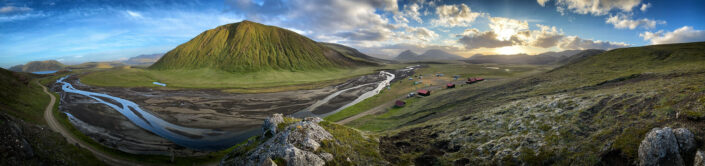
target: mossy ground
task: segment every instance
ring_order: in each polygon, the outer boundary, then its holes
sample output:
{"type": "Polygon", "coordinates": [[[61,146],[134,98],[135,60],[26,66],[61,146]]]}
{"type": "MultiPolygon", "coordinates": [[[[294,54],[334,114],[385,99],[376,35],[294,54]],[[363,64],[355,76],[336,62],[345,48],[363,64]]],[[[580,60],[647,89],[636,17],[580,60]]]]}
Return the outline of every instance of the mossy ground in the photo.
{"type": "MultiPolygon", "coordinates": [[[[409,93],[421,88],[432,85],[435,81],[444,84],[453,80],[453,75],[460,75],[459,80],[463,80],[469,77],[481,77],[491,79],[502,79],[515,77],[519,77],[533,73],[546,71],[551,68],[547,66],[519,65],[493,65],[489,64],[485,65],[465,64],[432,64],[425,68],[421,68],[416,70],[414,75],[424,75],[424,79],[421,80],[422,84],[414,85],[413,83],[420,80],[408,80],[405,78],[399,81],[391,83],[391,89],[383,89],[379,94],[369,98],[357,104],[347,108],[324,118],[329,121],[339,121],[378,106],[384,103],[392,101],[409,93]],[[434,77],[438,73],[443,73],[444,77],[434,77]]],[[[382,124],[369,124],[385,128],[393,128],[393,126],[382,124]]],[[[365,124],[368,122],[358,122],[357,123],[365,124]]],[[[435,93],[431,96],[438,96],[435,93]]],[[[360,118],[364,120],[369,118],[360,118]]],[[[352,125],[356,127],[362,127],[360,126],[352,125]]]]}
{"type": "Polygon", "coordinates": [[[391,110],[385,113],[362,118],[349,124],[361,129],[385,133],[381,140],[382,153],[386,159],[402,164],[406,161],[450,164],[456,161],[468,161],[472,163],[498,164],[523,163],[569,165],[621,164],[614,161],[623,161],[627,164],[633,164],[636,158],[638,146],[645,133],[654,127],[685,127],[694,132],[698,140],[702,141],[705,123],[700,117],[703,110],[703,98],[705,89],[705,43],[688,43],[684,44],[650,46],[646,47],[618,49],[590,57],[583,61],[565,66],[543,73],[519,79],[467,88],[461,88],[408,103],[402,111],[391,110]],[[438,147],[433,144],[447,142],[452,146],[458,145],[460,149],[438,147]],[[606,160],[613,157],[619,160],[606,160]]]}

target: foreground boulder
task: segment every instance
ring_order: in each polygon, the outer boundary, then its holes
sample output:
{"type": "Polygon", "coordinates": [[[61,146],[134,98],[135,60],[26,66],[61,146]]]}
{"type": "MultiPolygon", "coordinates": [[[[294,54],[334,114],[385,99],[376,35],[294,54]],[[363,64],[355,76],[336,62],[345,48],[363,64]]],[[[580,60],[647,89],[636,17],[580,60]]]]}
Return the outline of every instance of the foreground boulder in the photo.
{"type": "Polygon", "coordinates": [[[322,153],[318,154],[314,152],[320,147],[320,141],[333,139],[332,135],[317,124],[322,120],[319,117],[307,118],[301,121],[285,127],[282,131],[277,132],[278,125],[284,122],[283,117],[279,114],[275,114],[275,116],[268,118],[263,126],[265,131],[264,135],[273,134],[271,138],[266,141],[247,155],[243,156],[238,156],[228,162],[224,162],[223,165],[270,165],[274,159],[274,163],[281,160],[286,161],[287,165],[303,165],[320,166],[325,164],[324,156],[328,156],[322,153]]]}
{"type": "Polygon", "coordinates": [[[696,155],[695,153],[694,164],[692,165],[697,166],[705,166],[705,153],[702,151],[697,151],[696,155]]]}
{"type": "Polygon", "coordinates": [[[276,114],[264,121],[263,128],[263,134],[249,139],[247,143],[236,146],[233,151],[229,154],[221,161],[221,165],[240,165],[253,166],[268,165],[321,166],[329,163],[333,165],[383,165],[387,164],[380,156],[378,150],[378,143],[371,138],[365,138],[362,134],[355,130],[339,125],[328,122],[324,122],[321,118],[315,117],[309,117],[302,120],[288,117],[284,117],[280,114],[276,114]]]}
{"type": "Polygon", "coordinates": [[[680,166],[685,165],[687,159],[690,162],[695,153],[696,145],[693,133],[684,128],[680,128],[673,130],[668,127],[663,128],[655,128],[651,130],[640,144],[638,153],[639,159],[639,165],[644,166],[667,165],[675,165],[680,166]]]}

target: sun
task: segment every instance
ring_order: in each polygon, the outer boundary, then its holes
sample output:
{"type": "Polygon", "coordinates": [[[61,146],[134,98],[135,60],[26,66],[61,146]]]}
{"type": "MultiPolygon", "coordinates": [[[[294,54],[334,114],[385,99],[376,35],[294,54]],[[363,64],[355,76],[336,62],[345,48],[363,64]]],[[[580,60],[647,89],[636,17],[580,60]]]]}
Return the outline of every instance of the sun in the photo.
{"type": "Polygon", "coordinates": [[[523,49],[521,47],[515,46],[507,46],[498,48],[494,49],[495,53],[503,55],[509,55],[521,53],[523,52],[523,49]]]}

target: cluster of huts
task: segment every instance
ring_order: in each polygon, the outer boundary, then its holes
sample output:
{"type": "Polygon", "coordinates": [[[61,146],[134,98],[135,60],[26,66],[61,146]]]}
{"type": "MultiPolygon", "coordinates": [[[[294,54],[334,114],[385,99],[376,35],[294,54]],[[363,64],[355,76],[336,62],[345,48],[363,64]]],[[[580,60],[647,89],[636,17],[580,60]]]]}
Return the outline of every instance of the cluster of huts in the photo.
{"type": "MultiPolygon", "coordinates": [[[[430,96],[431,94],[431,90],[427,89],[420,89],[415,92],[417,93],[411,93],[407,95],[407,98],[412,97],[416,95],[423,96],[430,96]]],[[[478,77],[472,77],[467,79],[466,84],[471,84],[476,83],[482,81],[484,81],[484,78],[478,77]]],[[[395,103],[394,107],[401,107],[405,106],[406,102],[399,100],[398,99],[395,103]]],[[[446,86],[447,89],[454,88],[456,87],[456,84],[452,83],[447,83],[446,86]]],[[[436,77],[440,77],[444,75],[442,74],[436,74],[436,77]]],[[[418,82],[414,82],[414,85],[419,84],[421,83],[417,81],[418,82]]],[[[457,80],[459,76],[454,76],[455,80],[457,80]]],[[[418,78],[422,78],[422,76],[415,76],[418,78]]],[[[413,80],[410,76],[409,80],[413,80]]]]}

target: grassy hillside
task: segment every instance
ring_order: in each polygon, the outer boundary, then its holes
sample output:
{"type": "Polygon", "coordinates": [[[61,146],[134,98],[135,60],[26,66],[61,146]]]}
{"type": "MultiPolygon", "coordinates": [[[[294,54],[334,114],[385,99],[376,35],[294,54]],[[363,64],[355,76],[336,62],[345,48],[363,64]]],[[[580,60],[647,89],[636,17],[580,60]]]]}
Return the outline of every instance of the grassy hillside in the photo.
{"type": "MultiPolygon", "coordinates": [[[[0,161],[0,165],[103,165],[91,153],[73,145],[67,143],[61,135],[50,130],[45,126],[46,122],[43,118],[44,109],[49,102],[50,98],[47,94],[43,93],[42,88],[37,85],[37,78],[33,75],[25,73],[16,73],[4,69],[0,69],[0,131],[3,138],[0,142],[1,155],[4,157],[0,161]]],[[[57,109],[58,104],[53,108],[57,109]]]]}
{"type": "Polygon", "coordinates": [[[174,70],[179,69],[183,70],[209,68],[231,72],[250,72],[266,70],[281,70],[296,71],[314,69],[323,69],[357,65],[361,62],[344,56],[306,37],[285,29],[247,21],[224,25],[204,32],[187,42],[170,51],[149,68],[156,70],[174,70]]]}
{"type": "Polygon", "coordinates": [[[371,65],[377,65],[377,63],[395,63],[394,61],[388,60],[372,57],[360,52],[356,49],[339,44],[331,43],[320,43],[327,47],[334,50],[342,55],[351,59],[363,62],[368,62],[370,66],[371,65]]]}
{"type": "Polygon", "coordinates": [[[32,81],[35,77],[34,75],[26,73],[20,73],[9,71],[4,69],[0,69],[0,95],[0,109],[5,113],[32,123],[39,124],[46,124],[42,116],[45,108],[49,101],[49,96],[48,96],[42,92],[42,88],[32,81]]]}
{"type": "Polygon", "coordinates": [[[49,60],[45,61],[33,61],[26,63],[28,64],[14,66],[9,70],[20,72],[33,72],[42,71],[59,70],[63,69],[65,66],[61,63],[55,60],[49,60]]]}
{"type": "Polygon", "coordinates": [[[647,131],[654,127],[684,127],[693,131],[698,141],[704,141],[705,126],[705,43],[701,42],[617,49],[589,57],[544,73],[506,82],[489,81],[483,82],[472,88],[462,88],[433,95],[410,102],[406,107],[378,115],[371,115],[350,123],[354,126],[368,126],[373,122],[382,126],[398,126],[391,128],[367,128],[381,131],[387,135],[380,138],[380,145],[384,159],[397,164],[450,164],[457,163],[500,164],[525,163],[531,165],[610,165],[633,164],[639,144],[647,131]]]}

